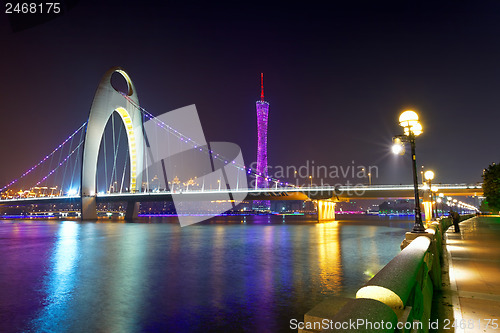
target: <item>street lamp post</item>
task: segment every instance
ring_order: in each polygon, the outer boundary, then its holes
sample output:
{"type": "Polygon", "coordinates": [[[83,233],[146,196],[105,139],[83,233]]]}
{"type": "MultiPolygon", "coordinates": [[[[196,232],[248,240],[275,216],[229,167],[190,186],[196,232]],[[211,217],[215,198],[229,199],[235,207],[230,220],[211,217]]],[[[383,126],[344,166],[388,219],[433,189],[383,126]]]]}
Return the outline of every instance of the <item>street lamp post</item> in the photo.
{"type": "Polygon", "coordinates": [[[426,179],[427,183],[429,188],[430,199],[431,205],[431,219],[433,219],[436,217],[438,216],[434,215],[434,210],[432,206],[433,199],[432,188],[432,181],[434,178],[434,172],[430,170],[429,170],[424,173],[425,181],[426,179]]]}
{"type": "MultiPolygon", "coordinates": [[[[437,197],[436,200],[436,210],[438,213],[438,203],[440,204],[441,212],[443,212],[443,202],[441,197],[437,197]]],[[[439,218],[439,215],[438,216],[439,218]]]]}
{"type": "MultiPolygon", "coordinates": [[[[439,198],[435,200],[439,201],[441,210],[441,216],[443,215],[444,207],[444,195],[443,193],[439,193],[439,198]]],[[[437,208],[436,209],[437,211],[437,208]]]]}
{"type": "MultiPolygon", "coordinates": [[[[368,172],[367,175],[369,179],[369,185],[371,185],[371,174],[372,173],[368,172]]],[[[363,174],[365,172],[365,168],[362,168],[363,174]]]]}
{"type": "MultiPolygon", "coordinates": [[[[440,216],[438,216],[437,199],[437,194],[438,188],[436,186],[432,186],[434,187],[431,187],[431,196],[433,196],[434,200],[433,198],[434,205],[435,215],[434,215],[436,219],[440,216]]],[[[431,198],[432,200],[432,197],[431,198]]]]}
{"type": "Polygon", "coordinates": [[[425,233],[425,229],[422,222],[419,196],[418,189],[418,184],[416,160],[415,147],[415,138],[422,133],[422,126],[419,122],[417,113],[413,111],[409,110],[402,113],[399,118],[399,124],[404,130],[404,135],[398,135],[393,140],[395,144],[392,149],[394,153],[404,155],[404,147],[403,143],[410,142],[412,165],[413,181],[414,185],[415,215],[415,222],[412,231],[414,233],[425,233]]]}
{"type": "Polygon", "coordinates": [[[419,233],[424,233],[425,229],[422,223],[420,203],[418,188],[417,170],[416,165],[415,141],[415,136],[410,130],[409,138],[411,147],[412,163],[413,175],[414,189],[415,211],[415,223],[413,227],[412,232],[419,233]]]}

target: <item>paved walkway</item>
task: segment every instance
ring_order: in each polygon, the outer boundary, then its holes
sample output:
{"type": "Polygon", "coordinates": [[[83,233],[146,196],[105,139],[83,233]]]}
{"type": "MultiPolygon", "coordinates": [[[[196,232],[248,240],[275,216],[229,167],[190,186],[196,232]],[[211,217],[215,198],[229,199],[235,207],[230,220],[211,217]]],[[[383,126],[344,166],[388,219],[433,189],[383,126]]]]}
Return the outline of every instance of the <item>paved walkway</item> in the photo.
{"type": "MultiPolygon", "coordinates": [[[[448,255],[450,283],[443,292],[449,295],[448,300],[453,307],[453,315],[457,326],[454,332],[491,332],[500,333],[500,217],[475,217],[460,223],[460,233],[455,233],[452,225],[446,234],[447,238],[446,244],[448,255]]],[[[440,326],[444,326],[445,322],[441,321],[440,326]]]]}

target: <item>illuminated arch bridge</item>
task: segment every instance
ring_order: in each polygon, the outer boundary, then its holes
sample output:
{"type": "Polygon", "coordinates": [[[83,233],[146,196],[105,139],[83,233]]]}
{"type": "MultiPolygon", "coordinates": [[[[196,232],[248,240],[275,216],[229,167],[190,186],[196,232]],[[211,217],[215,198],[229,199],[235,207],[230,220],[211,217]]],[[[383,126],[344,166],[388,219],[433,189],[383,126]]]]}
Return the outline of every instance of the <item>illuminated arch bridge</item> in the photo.
{"type": "MultiPolygon", "coordinates": [[[[133,197],[137,194],[150,193],[148,171],[153,166],[161,166],[163,173],[163,188],[167,190],[167,182],[175,189],[179,175],[191,175],[205,186],[212,188],[218,185],[219,189],[231,189],[247,186],[244,164],[239,147],[234,144],[217,142],[207,143],[194,105],[168,112],[158,117],[153,117],[140,107],[135,88],[129,76],[123,69],[116,67],[106,72],[99,85],[90,111],[85,138],[82,159],[81,194],[81,219],[97,219],[97,192],[96,188],[97,164],[101,139],[108,121],[114,112],[118,113],[124,126],[128,144],[129,168],[129,196],[120,196],[127,199],[127,218],[137,217],[140,201],[146,197],[133,197]],[[119,73],[127,83],[126,93],[116,90],[111,83],[113,73],[119,73]],[[143,189],[143,178],[148,181],[143,189]],[[157,132],[157,124],[163,131],[157,132]],[[150,121],[145,121],[144,116],[149,117],[150,121]],[[147,141],[148,135],[152,142],[147,141]]],[[[225,193],[223,191],[216,194],[197,198],[203,203],[214,199],[226,203],[215,210],[221,213],[232,208],[246,197],[246,193],[225,193]]],[[[181,225],[187,225],[201,221],[206,217],[186,219],[179,217],[183,214],[197,205],[187,201],[181,193],[171,193],[170,197],[176,208],[181,225]]]]}
{"type": "MultiPolygon", "coordinates": [[[[97,165],[100,144],[107,123],[113,112],[117,112],[124,124],[128,141],[128,147],[130,163],[130,193],[135,193],[142,180],[142,176],[139,171],[143,168],[143,138],[142,115],[139,109],[132,106],[130,101],[135,102],[138,106],[139,102],[135,88],[129,76],[123,69],[116,67],[107,71],[100,82],[90,111],[84,143],[82,162],[81,191],[81,211],[83,219],[97,219],[96,183],[97,165]],[[121,93],[116,90],[111,83],[111,78],[114,73],[121,73],[127,84],[127,93],[128,99],[124,99],[121,93]]],[[[128,217],[136,217],[138,210],[138,203],[129,203],[127,210],[128,217]]]]}

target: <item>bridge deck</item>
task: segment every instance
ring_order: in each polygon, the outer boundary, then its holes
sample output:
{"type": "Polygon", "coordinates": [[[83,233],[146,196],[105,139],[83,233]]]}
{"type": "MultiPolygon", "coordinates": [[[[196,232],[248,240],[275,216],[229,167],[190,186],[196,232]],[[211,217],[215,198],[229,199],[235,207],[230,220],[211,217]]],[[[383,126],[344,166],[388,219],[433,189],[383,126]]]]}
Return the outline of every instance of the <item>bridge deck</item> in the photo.
{"type": "MultiPolygon", "coordinates": [[[[351,199],[413,199],[413,185],[358,185],[356,186],[347,186],[299,187],[255,189],[240,189],[235,191],[223,190],[173,192],[127,193],[100,194],[96,195],[97,202],[118,202],[122,201],[135,202],[162,201],[172,201],[172,195],[181,196],[184,201],[203,201],[220,196],[221,194],[236,193],[247,193],[246,200],[305,200],[309,198],[316,199],[330,199],[340,201],[351,199]]],[[[80,202],[80,196],[65,196],[57,197],[48,197],[7,199],[0,200],[0,205],[50,204],[61,203],[73,203],[80,202]]],[[[437,184],[438,192],[448,196],[479,196],[483,195],[482,185],[478,184],[437,184]]],[[[420,189],[421,195],[426,190],[420,189]]]]}

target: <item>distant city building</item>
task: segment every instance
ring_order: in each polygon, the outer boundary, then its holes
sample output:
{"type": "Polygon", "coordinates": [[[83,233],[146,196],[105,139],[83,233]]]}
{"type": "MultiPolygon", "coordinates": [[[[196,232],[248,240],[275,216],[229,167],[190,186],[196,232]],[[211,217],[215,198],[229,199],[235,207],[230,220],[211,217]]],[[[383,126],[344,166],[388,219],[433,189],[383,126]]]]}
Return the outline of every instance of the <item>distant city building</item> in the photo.
{"type": "Polygon", "coordinates": [[[414,200],[403,199],[405,200],[398,200],[386,201],[379,205],[379,215],[410,215],[414,214],[414,200]]]}

